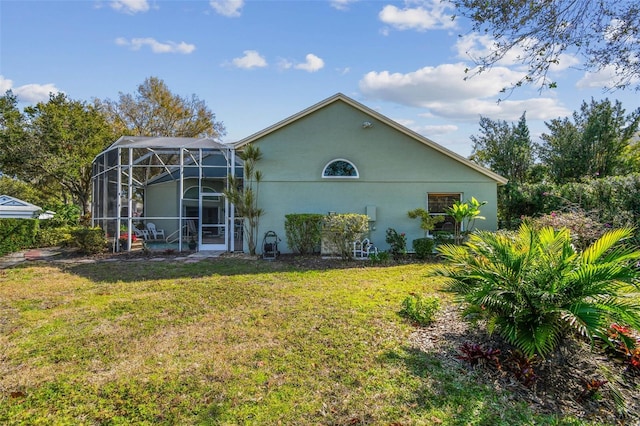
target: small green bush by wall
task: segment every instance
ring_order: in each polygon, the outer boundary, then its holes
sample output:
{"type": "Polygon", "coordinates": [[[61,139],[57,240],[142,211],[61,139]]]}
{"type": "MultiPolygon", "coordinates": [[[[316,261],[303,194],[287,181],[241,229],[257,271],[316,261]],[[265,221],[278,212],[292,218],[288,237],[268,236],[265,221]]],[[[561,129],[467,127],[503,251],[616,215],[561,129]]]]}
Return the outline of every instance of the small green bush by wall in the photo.
{"type": "Polygon", "coordinates": [[[322,226],[324,214],[289,214],[285,216],[285,230],[287,242],[292,251],[296,252],[303,255],[313,253],[319,248],[321,241],[322,226]]]}
{"type": "Polygon", "coordinates": [[[339,214],[327,215],[323,217],[323,227],[322,232],[323,244],[331,247],[344,259],[349,259],[352,255],[352,243],[357,240],[361,240],[368,232],[368,216],[366,215],[349,213],[351,214],[339,214]]]}
{"type": "Polygon", "coordinates": [[[413,240],[413,248],[416,254],[416,257],[420,259],[425,259],[429,257],[429,256],[433,254],[434,242],[433,238],[420,238],[413,240]]]}

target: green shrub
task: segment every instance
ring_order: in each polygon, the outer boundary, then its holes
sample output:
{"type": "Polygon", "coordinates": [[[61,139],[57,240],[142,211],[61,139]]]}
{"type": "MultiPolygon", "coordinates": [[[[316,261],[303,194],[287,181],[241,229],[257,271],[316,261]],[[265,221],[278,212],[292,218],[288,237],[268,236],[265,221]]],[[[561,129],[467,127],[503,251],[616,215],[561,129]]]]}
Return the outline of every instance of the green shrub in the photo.
{"type": "Polygon", "coordinates": [[[34,247],[36,242],[36,237],[39,227],[39,221],[36,219],[18,219],[9,218],[5,219],[0,219],[0,255],[11,253],[27,248],[34,247]]]}
{"type": "Polygon", "coordinates": [[[572,240],[578,249],[584,249],[601,237],[609,228],[603,224],[596,221],[583,211],[580,208],[572,212],[554,212],[531,219],[532,224],[535,228],[540,229],[547,227],[551,227],[556,230],[565,228],[569,230],[572,240]]]}
{"type": "Polygon", "coordinates": [[[455,243],[455,239],[454,235],[450,232],[446,231],[435,231],[433,232],[434,238],[434,243],[435,247],[437,247],[444,244],[453,244],[455,243]]]}
{"type": "Polygon", "coordinates": [[[45,211],[50,210],[56,213],[52,218],[41,221],[41,228],[52,228],[71,227],[78,226],[82,209],[75,204],[55,203],[44,208],[45,211]]]}
{"type": "Polygon", "coordinates": [[[412,294],[403,300],[400,314],[406,318],[415,322],[421,325],[427,325],[433,322],[437,313],[440,308],[440,299],[434,296],[423,296],[416,294],[412,294]]]}
{"type": "Polygon", "coordinates": [[[322,226],[324,215],[320,214],[289,214],[285,216],[285,230],[288,246],[295,252],[304,255],[314,253],[321,244],[322,226]]]}
{"type": "Polygon", "coordinates": [[[394,228],[388,228],[386,231],[386,237],[385,241],[390,245],[390,252],[394,259],[398,259],[402,257],[406,254],[406,233],[398,233],[394,228]]]}
{"type": "Polygon", "coordinates": [[[434,243],[435,244],[433,239],[424,237],[426,238],[413,239],[413,248],[416,254],[416,257],[420,259],[425,259],[433,254],[434,243]]]}
{"type": "Polygon", "coordinates": [[[104,231],[100,228],[83,228],[74,229],[73,233],[74,245],[78,247],[82,253],[90,254],[94,254],[102,252],[107,248],[107,241],[104,235],[104,231]]]}
{"type": "Polygon", "coordinates": [[[350,259],[352,255],[352,245],[354,241],[361,240],[368,231],[368,216],[360,214],[333,214],[324,216],[323,221],[322,238],[334,250],[344,259],[350,259]]]}
{"type": "Polygon", "coordinates": [[[45,228],[39,228],[36,239],[36,245],[39,247],[48,247],[69,245],[73,243],[73,237],[72,232],[75,228],[64,226],[63,227],[53,228],[49,227],[45,228]]]}
{"type": "Polygon", "coordinates": [[[476,231],[464,245],[443,245],[438,248],[445,262],[430,269],[430,275],[444,277],[460,299],[477,312],[482,312],[491,331],[495,330],[529,357],[535,355],[546,356],[574,331],[590,338],[606,336],[609,325],[614,322],[627,324],[636,329],[640,327],[640,306],[633,298],[640,290],[640,272],[637,267],[640,256],[640,249],[623,244],[632,234],[630,227],[609,231],[583,251],[577,250],[567,229],[555,230],[549,227],[538,230],[524,222],[517,232],[500,232],[476,231]]]}
{"type": "Polygon", "coordinates": [[[372,265],[384,264],[388,264],[390,256],[388,252],[384,251],[379,251],[381,252],[370,253],[369,256],[372,265]]]}

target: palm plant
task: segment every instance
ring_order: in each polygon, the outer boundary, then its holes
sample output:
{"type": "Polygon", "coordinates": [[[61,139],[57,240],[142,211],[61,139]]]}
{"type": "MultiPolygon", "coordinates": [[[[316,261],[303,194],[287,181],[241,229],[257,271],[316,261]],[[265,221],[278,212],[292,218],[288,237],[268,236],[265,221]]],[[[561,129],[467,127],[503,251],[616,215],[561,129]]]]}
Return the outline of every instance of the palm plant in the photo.
{"type": "Polygon", "coordinates": [[[480,215],[480,207],[486,204],[486,201],[480,202],[473,196],[470,201],[464,202],[456,201],[452,206],[446,209],[446,213],[452,217],[455,221],[454,238],[455,244],[460,244],[463,239],[463,229],[465,234],[470,233],[475,223],[476,218],[483,220],[486,218],[480,215]]]}
{"type": "Polygon", "coordinates": [[[244,161],[242,179],[231,175],[228,176],[228,186],[223,192],[228,199],[235,207],[238,216],[243,217],[243,228],[250,255],[255,255],[257,244],[259,219],[264,213],[263,209],[258,207],[258,197],[259,185],[262,180],[262,173],[255,168],[256,163],[262,158],[262,153],[258,147],[251,145],[247,145],[243,152],[239,154],[240,158],[244,161]]]}
{"type": "Polygon", "coordinates": [[[474,233],[464,245],[443,245],[438,248],[445,261],[434,270],[431,275],[444,276],[461,300],[477,311],[486,315],[490,332],[496,331],[528,356],[538,355],[545,358],[573,330],[591,339],[604,336],[611,322],[624,323],[636,329],[640,326],[639,269],[640,250],[624,244],[624,240],[632,236],[632,230],[627,228],[609,231],[582,252],[577,251],[572,245],[569,231],[565,229],[557,231],[549,227],[536,230],[524,223],[516,233],[480,231],[474,233]]]}

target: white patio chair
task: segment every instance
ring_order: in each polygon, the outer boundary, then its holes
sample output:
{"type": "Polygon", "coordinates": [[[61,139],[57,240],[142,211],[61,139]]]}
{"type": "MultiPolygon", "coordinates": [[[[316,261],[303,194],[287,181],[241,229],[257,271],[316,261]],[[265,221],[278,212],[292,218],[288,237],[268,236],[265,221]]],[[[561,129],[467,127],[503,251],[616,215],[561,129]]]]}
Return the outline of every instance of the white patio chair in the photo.
{"type": "Polygon", "coordinates": [[[362,260],[364,259],[368,259],[371,253],[377,253],[377,248],[372,244],[368,238],[366,238],[360,241],[353,241],[353,258],[362,260]]]}
{"type": "Polygon", "coordinates": [[[148,222],[146,226],[147,226],[148,231],[150,232],[153,237],[153,239],[157,239],[161,236],[164,240],[166,238],[165,233],[163,229],[157,229],[154,223],[150,222],[148,222]]]}
{"type": "Polygon", "coordinates": [[[132,226],[132,229],[137,238],[140,238],[144,240],[148,240],[149,238],[149,231],[145,229],[141,230],[137,228],[134,226],[132,226]]]}

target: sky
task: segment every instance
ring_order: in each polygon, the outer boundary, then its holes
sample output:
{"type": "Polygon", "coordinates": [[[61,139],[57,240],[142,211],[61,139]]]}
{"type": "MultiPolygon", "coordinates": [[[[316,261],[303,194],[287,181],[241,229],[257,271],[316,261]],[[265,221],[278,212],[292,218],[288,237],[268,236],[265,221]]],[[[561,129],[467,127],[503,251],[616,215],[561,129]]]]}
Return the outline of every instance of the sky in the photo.
{"type": "Polygon", "coordinates": [[[610,79],[606,72],[590,73],[579,70],[582,59],[567,53],[549,75],[559,88],[542,90],[536,86],[523,86],[507,96],[500,90],[523,75],[523,67],[515,61],[516,51],[489,71],[465,80],[465,69],[474,69],[473,59],[491,46],[491,38],[472,32],[470,23],[461,18],[451,19],[454,10],[448,3],[435,0],[211,0],[172,1],[156,0],[84,0],[64,1],[0,0],[0,92],[13,91],[22,107],[49,99],[49,93],[63,92],[72,100],[118,99],[120,93],[133,94],[148,77],[160,77],[174,95],[200,98],[227,129],[222,142],[235,142],[340,92],[465,157],[472,153],[471,135],[479,135],[480,116],[514,123],[525,113],[534,143],[547,129],[544,121],[569,116],[585,101],[608,99],[621,101],[628,113],[640,106],[640,96],[632,90],[608,92],[604,89],[610,79]]]}

